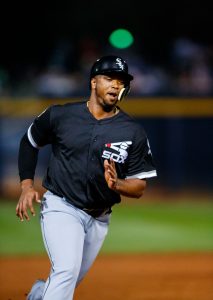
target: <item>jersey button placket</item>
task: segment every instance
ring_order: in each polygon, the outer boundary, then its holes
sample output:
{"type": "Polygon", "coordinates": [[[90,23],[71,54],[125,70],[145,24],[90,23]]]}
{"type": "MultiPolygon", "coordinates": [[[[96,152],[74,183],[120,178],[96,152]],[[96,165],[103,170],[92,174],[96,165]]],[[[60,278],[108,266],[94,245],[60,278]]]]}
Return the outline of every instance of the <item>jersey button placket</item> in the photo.
{"type": "MultiPolygon", "coordinates": [[[[97,137],[94,137],[93,139],[93,143],[95,143],[97,141],[97,137]]],[[[91,160],[94,161],[95,161],[95,157],[96,156],[92,155],[91,160]]]]}
{"type": "MultiPolygon", "coordinates": [[[[90,172],[89,179],[91,182],[94,181],[95,177],[93,174],[94,173],[93,170],[95,168],[94,163],[96,159],[94,154],[93,154],[95,146],[95,144],[97,141],[97,136],[95,132],[94,131],[94,136],[93,136],[91,141],[90,156],[91,165],[90,166],[90,172]]],[[[96,131],[95,127],[94,130],[95,131],[96,131]]]]}

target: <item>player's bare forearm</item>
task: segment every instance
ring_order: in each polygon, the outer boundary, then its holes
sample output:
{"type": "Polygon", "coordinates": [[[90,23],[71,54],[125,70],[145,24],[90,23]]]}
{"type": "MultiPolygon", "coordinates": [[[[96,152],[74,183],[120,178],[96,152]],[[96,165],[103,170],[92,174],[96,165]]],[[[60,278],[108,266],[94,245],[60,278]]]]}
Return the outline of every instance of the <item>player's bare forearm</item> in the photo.
{"type": "Polygon", "coordinates": [[[24,179],[24,180],[20,182],[22,183],[20,183],[22,191],[26,189],[34,187],[33,186],[33,180],[31,179],[24,179]]]}
{"type": "Polygon", "coordinates": [[[146,181],[137,178],[133,179],[118,179],[114,161],[112,160],[109,161],[105,160],[104,162],[105,174],[105,178],[109,188],[124,196],[126,196],[132,198],[139,198],[142,196],[146,186],[146,181]]]}
{"type": "Polygon", "coordinates": [[[117,181],[114,188],[112,189],[114,190],[120,194],[127,197],[134,198],[139,198],[143,196],[143,193],[146,187],[146,182],[145,180],[137,179],[117,179],[117,181]]]}

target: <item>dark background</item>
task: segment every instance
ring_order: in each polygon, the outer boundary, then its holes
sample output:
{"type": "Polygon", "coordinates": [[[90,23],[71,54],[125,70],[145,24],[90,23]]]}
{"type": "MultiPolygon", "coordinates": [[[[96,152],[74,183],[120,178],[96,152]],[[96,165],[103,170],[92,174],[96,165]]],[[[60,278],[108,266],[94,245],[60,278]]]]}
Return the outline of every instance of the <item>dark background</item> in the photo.
{"type": "Polygon", "coordinates": [[[212,46],[213,38],[212,32],[213,24],[212,12],[210,2],[200,1],[187,2],[173,1],[169,4],[162,1],[109,1],[68,1],[46,2],[33,1],[12,3],[8,2],[1,6],[0,14],[1,18],[1,46],[0,65],[14,74],[19,66],[23,68],[30,64],[43,67],[52,53],[58,42],[63,40],[70,41],[74,58],[78,57],[79,50],[83,38],[94,38],[100,47],[104,47],[108,45],[108,38],[110,33],[117,28],[125,28],[131,31],[136,40],[133,46],[141,53],[148,58],[157,62],[166,62],[168,54],[168,48],[174,39],[181,36],[187,37],[195,41],[212,46]]]}

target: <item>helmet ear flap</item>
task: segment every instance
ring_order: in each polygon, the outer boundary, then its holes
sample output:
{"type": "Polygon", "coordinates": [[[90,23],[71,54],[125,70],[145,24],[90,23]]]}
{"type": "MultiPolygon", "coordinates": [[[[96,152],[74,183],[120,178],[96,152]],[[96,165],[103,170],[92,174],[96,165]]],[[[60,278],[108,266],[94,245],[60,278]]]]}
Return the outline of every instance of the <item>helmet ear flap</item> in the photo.
{"type": "Polygon", "coordinates": [[[122,88],[118,96],[118,101],[122,101],[122,100],[130,91],[130,85],[125,86],[127,87],[122,88]]]}

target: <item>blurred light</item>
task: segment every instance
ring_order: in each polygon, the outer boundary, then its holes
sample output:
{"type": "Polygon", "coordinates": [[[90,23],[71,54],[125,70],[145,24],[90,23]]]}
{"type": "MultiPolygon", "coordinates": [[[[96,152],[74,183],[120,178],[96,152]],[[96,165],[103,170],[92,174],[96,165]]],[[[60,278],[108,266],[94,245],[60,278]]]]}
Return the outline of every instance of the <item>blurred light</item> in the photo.
{"type": "Polygon", "coordinates": [[[127,30],[125,29],[117,29],[112,32],[109,37],[109,41],[112,46],[116,48],[120,48],[120,49],[129,47],[130,46],[131,46],[134,41],[133,35],[127,30]]]}

